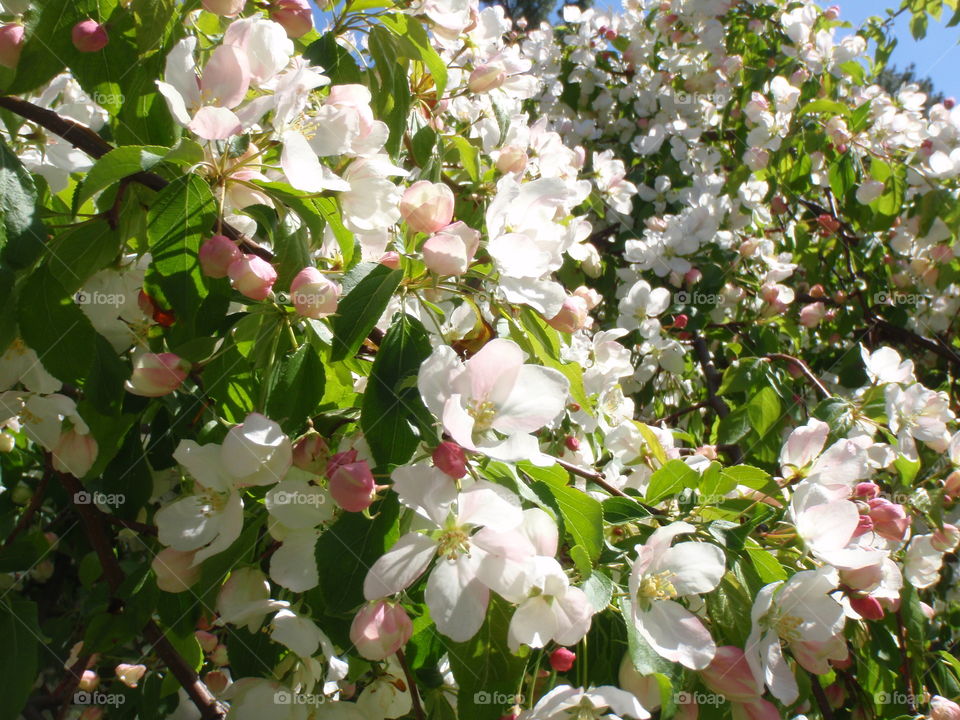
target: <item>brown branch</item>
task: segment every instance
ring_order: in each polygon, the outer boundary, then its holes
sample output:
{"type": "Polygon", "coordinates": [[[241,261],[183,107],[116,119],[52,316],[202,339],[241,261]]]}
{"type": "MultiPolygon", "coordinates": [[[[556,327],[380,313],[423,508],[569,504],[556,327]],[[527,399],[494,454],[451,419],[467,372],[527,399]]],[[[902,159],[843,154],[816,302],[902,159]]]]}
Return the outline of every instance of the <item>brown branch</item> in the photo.
{"type": "Polygon", "coordinates": [[[128,520],[106,513],[101,513],[100,516],[102,520],[110,524],[151,536],[156,536],[158,533],[157,527],[132,520],[128,520]]]}
{"type": "MultiPolygon", "coordinates": [[[[20,98],[9,96],[0,96],[0,106],[52,132],[95,159],[99,159],[115,148],[89,128],[50,110],[40,107],[20,98]]],[[[273,253],[228,224],[223,222],[222,233],[237,242],[245,253],[256,255],[269,262],[273,260],[273,253]]],[[[160,191],[169,185],[169,181],[159,175],[149,172],[139,172],[129,176],[123,180],[135,182],[155,191],[160,191]]]]}
{"type": "Polygon", "coordinates": [[[397,650],[396,656],[405,676],[407,685],[411,696],[413,714],[416,720],[425,720],[425,714],[422,706],[418,688],[416,684],[415,679],[409,667],[404,654],[402,650],[397,650]]]}
{"type": "Polygon", "coordinates": [[[832,394],[822,381],[815,375],[807,363],[800,359],[786,354],[778,353],[766,354],[765,359],[771,360],[779,360],[796,366],[809,382],[822,394],[824,398],[831,398],[832,394]]]}
{"type": "Polygon", "coordinates": [[[580,477],[594,483],[613,496],[625,498],[635,502],[652,515],[657,515],[658,511],[654,508],[638,501],[637,498],[630,496],[608,483],[604,477],[599,473],[593,470],[583,468],[558,458],[554,458],[557,464],[572,474],[580,477]]]}
{"type": "Polygon", "coordinates": [[[946,360],[960,369],[960,354],[941,340],[934,341],[920,335],[906,328],[895,325],[882,318],[874,316],[866,318],[872,325],[871,330],[875,330],[881,338],[902,344],[913,345],[931,352],[946,360]]]}
{"type": "Polygon", "coordinates": [[[823,720],[834,720],[835,716],[823,689],[818,676],[811,672],[809,673],[812,691],[823,720]]]}
{"type": "MultiPolygon", "coordinates": [[[[213,695],[193,669],[167,639],[158,625],[151,619],[144,628],[143,633],[199,710],[203,720],[222,720],[226,714],[213,695]]],[[[78,479],[68,474],[58,473],[58,478],[73,501],[73,507],[80,516],[86,530],[86,534],[100,561],[104,577],[112,593],[116,593],[124,581],[124,574],[115,555],[103,523],[104,514],[91,503],[79,503],[75,500],[84,489],[78,479]]]]}
{"type": "Polygon", "coordinates": [[[17,523],[4,542],[0,550],[6,550],[19,535],[27,527],[41,505],[45,497],[46,491],[49,484],[50,474],[45,472],[31,498],[30,502],[19,519],[17,523]]]}
{"type": "Polygon", "coordinates": [[[701,402],[694,405],[678,410],[671,414],[654,420],[647,424],[668,424],[673,422],[686,415],[709,406],[708,402],[701,402]]]}

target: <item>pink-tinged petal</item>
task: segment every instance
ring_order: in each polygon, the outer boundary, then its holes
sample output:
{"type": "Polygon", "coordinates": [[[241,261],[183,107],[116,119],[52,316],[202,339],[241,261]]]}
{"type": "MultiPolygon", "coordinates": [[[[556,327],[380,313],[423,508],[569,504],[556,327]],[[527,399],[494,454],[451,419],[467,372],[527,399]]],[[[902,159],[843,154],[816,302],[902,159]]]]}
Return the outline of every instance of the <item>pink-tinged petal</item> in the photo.
{"type": "Polygon", "coordinates": [[[525,359],[524,353],[516,342],[504,339],[494,339],[489,342],[475,355],[465,363],[465,372],[452,382],[453,390],[475,401],[489,401],[497,405],[504,401],[513,387],[525,359]]]}
{"type": "Polygon", "coordinates": [[[243,504],[239,493],[234,492],[230,496],[226,506],[219,515],[219,531],[217,536],[207,547],[203,548],[196,553],[193,563],[194,566],[200,565],[204,560],[229,548],[240,536],[243,526],[243,504]]]}
{"type": "Polygon", "coordinates": [[[638,632],[658,654],[667,659],[695,670],[701,670],[707,667],[715,655],[716,646],[712,637],[699,618],[673,600],[653,601],[649,610],[641,611],[636,614],[638,632]]]}
{"type": "Polygon", "coordinates": [[[446,401],[451,393],[451,385],[455,377],[463,371],[463,364],[458,357],[454,349],[447,345],[442,345],[433,351],[420,367],[417,385],[426,406],[436,417],[441,418],[443,414],[446,401]]]}
{"type": "Polygon", "coordinates": [[[776,634],[771,632],[765,635],[761,643],[760,653],[763,660],[764,672],[764,680],[772,695],[786,705],[792,705],[799,697],[799,690],[795,677],[783,655],[780,640],[776,634]]]}
{"type": "Polygon", "coordinates": [[[425,571],[436,553],[437,541],[418,533],[407,533],[389,551],[378,559],[367,573],[364,583],[364,595],[369,601],[396,594],[410,585],[425,571]]]}
{"type": "Polygon", "coordinates": [[[477,579],[476,568],[480,561],[479,552],[474,552],[470,556],[460,555],[454,560],[440,559],[428,579],[424,598],[438,630],[455,642],[463,642],[474,636],[483,624],[489,600],[489,590],[477,579]]]}
{"type": "Polygon", "coordinates": [[[525,644],[532,648],[542,648],[552,639],[557,630],[557,620],[553,613],[552,608],[542,595],[525,600],[515,611],[510,622],[508,636],[508,643],[511,650],[516,653],[520,646],[525,644]]]}
{"type": "Polygon", "coordinates": [[[421,464],[399,467],[392,474],[393,488],[404,505],[414,510],[423,517],[433,521],[437,526],[442,526],[446,520],[458,494],[456,486],[443,472],[434,467],[421,464]]]}
{"type": "Polygon", "coordinates": [[[186,126],[190,123],[191,118],[184,98],[173,85],[160,81],[156,81],[156,85],[158,90],[165,100],[169,110],[174,119],[182,125],[186,126]]]}
{"type": "Polygon", "coordinates": [[[817,419],[811,419],[806,425],[796,428],[789,436],[786,443],[781,451],[780,460],[782,466],[793,466],[797,468],[803,468],[812,462],[822,450],[829,433],[829,425],[817,419]]]}
{"type": "Polygon", "coordinates": [[[187,126],[189,130],[202,139],[211,140],[225,140],[242,132],[242,127],[239,120],[231,110],[219,107],[208,106],[200,109],[187,126]]]}
{"type": "Polygon", "coordinates": [[[482,479],[460,494],[458,513],[458,522],[465,524],[490,527],[497,531],[506,531],[518,527],[524,519],[519,499],[511,492],[502,486],[486,481],[482,479]]]}
{"type": "Polygon", "coordinates": [[[680,596],[710,592],[718,585],[725,571],[725,557],[723,551],[718,547],[709,543],[693,542],[685,542],[677,544],[663,552],[654,562],[649,572],[656,574],[667,570],[671,573],[670,581],[680,596]]]}
{"type": "Polygon", "coordinates": [[[246,53],[238,47],[230,45],[220,45],[215,50],[204,68],[201,83],[202,97],[208,102],[228,108],[234,108],[243,101],[247,93],[251,80],[249,63],[246,53]]]}
{"type": "Polygon", "coordinates": [[[732,720],[782,720],[782,715],[775,705],[769,701],[759,698],[748,702],[731,702],[732,720]]]}
{"type": "Polygon", "coordinates": [[[842,500],[808,507],[798,517],[796,525],[798,534],[815,550],[824,551],[837,550],[845,547],[850,542],[859,522],[859,513],[857,507],[853,502],[842,500]]]}
{"type": "Polygon", "coordinates": [[[200,86],[196,71],[196,65],[194,55],[197,42],[196,37],[189,37],[178,42],[167,56],[165,64],[164,82],[170,86],[181,97],[187,108],[197,107],[200,103],[200,86]]]}
{"type": "Polygon", "coordinates": [[[463,401],[460,395],[453,395],[446,402],[441,415],[444,428],[458,444],[467,450],[477,450],[473,435],[475,424],[474,418],[463,405],[463,401]]]}
{"type": "Polygon", "coordinates": [[[288,131],[283,134],[283,149],[281,155],[281,166],[289,182],[294,188],[308,192],[320,192],[324,190],[345,191],[350,189],[350,185],[320,163],[318,157],[302,134],[295,131],[288,131]]]}
{"type": "Polygon", "coordinates": [[[552,611],[557,619],[557,630],[554,636],[554,640],[561,645],[571,646],[579,642],[586,634],[590,628],[594,611],[585,593],[580,588],[570,587],[563,596],[555,598],[552,611]]]}
{"type": "Polygon", "coordinates": [[[530,433],[542,427],[555,418],[563,409],[566,404],[570,386],[569,381],[563,374],[556,370],[532,365],[524,365],[519,370],[516,381],[509,395],[498,409],[493,425],[495,429],[508,435],[518,433],[530,433]]]}

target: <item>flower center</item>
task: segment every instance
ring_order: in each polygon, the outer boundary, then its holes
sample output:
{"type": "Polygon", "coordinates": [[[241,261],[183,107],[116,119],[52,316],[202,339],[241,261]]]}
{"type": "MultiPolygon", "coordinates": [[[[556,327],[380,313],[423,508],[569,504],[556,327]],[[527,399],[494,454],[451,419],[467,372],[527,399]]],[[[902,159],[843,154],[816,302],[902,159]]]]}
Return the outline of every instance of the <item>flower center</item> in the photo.
{"type": "Polygon", "coordinates": [[[467,553],[470,547],[468,533],[461,528],[452,528],[444,531],[440,536],[438,547],[438,554],[451,560],[455,560],[458,555],[467,553]]]}
{"type": "Polygon", "coordinates": [[[673,574],[669,570],[650,575],[645,575],[642,579],[637,593],[639,598],[665,600],[672,599],[678,596],[677,591],[671,581],[673,574]]]}
{"type": "Polygon", "coordinates": [[[802,619],[798,617],[789,615],[782,615],[775,620],[775,628],[779,637],[789,642],[793,642],[799,640],[801,635],[798,629],[802,623],[802,619]]]}
{"type": "Polygon", "coordinates": [[[27,354],[27,347],[23,341],[18,337],[13,340],[13,341],[9,347],[9,350],[21,356],[27,354]]]}
{"type": "Polygon", "coordinates": [[[496,406],[491,401],[477,401],[475,400],[470,402],[467,410],[469,415],[475,419],[475,431],[482,432],[490,429],[496,414],[496,406]]]}

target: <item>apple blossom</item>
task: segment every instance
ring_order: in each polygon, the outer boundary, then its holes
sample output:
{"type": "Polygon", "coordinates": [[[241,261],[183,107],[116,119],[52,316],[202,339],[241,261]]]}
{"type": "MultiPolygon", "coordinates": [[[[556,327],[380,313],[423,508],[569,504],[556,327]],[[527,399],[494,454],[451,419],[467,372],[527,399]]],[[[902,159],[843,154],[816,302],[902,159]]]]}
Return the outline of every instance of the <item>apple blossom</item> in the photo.
{"type": "Polygon", "coordinates": [[[228,17],[232,17],[240,13],[246,4],[246,0],[203,0],[202,4],[203,8],[209,12],[228,17]]]}
{"type": "Polygon", "coordinates": [[[143,353],[136,358],[131,378],[125,384],[126,390],[132,394],[148,397],[159,397],[177,390],[189,374],[190,364],[174,353],[143,353]]]}
{"type": "Polygon", "coordinates": [[[292,38],[299,38],[313,29],[313,15],[307,0],[275,0],[270,7],[270,18],[281,25],[285,30],[288,36],[292,38]]]}
{"type": "Polygon", "coordinates": [[[340,285],[329,279],[314,267],[308,267],[300,271],[291,282],[291,299],[296,310],[301,316],[317,319],[336,313],[337,305],[341,291],[340,285]]]}
{"type": "Polygon", "coordinates": [[[7,23],[0,26],[0,65],[12,69],[17,67],[23,47],[25,31],[24,26],[18,23],[7,23]]]}
{"type": "Polygon", "coordinates": [[[125,686],[132,688],[136,688],[139,682],[145,674],[147,669],[145,665],[140,664],[134,665],[121,663],[117,665],[115,671],[118,678],[125,686]]]}
{"type": "Polygon", "coordinates": [[[243,295],[253,300],[264,300],[270,293],[277,278],[277,273],[271,264],[259,257],[252,255],[244,255],[230,263],[228,273],[232,286],[243,295]]]}
{"type": "Polygon", "coordinates": [[[109,42],[109,38],[106,29],[103,25],[92,19],[87,19],[76,24],[73,28],[71,32],[72,41],[75,48],[79,51],[85,53],[90,53],[97,52],[106,47],[109,42]]]}
{"type": "Polygon", "coordinates": [[[960,705],[946,698],[939,695],[934,695],[930,700],[930,714],[931,720],[960,720],[960,705]]]}
{"type": "Polygon", "coordinates": [[[201,245],[198,255],[202,270],[205,275],[212,278],[222,278],[227,277],[229,267],[233,262],[242,258],[243,253],[234,241],[224,235],[214,235],[201,245]]]}
{"type": "Polygon", "coordinates": [[[424,263],[428,269],[440,275],[451,275],[458,276],[464,274],[469,267],[479,246],[480,236],[479,232],[459,221],[447,225],[428,238],[421,248],[424,263]]]}
{"type": "Polygon", "coordinates": [[[716,587],[725,571],[724,554],[716,545],[690,541],[671,546],[672,541],[677,535],[695,532],[695,527],[687,523],[679,522],[655,530],[646,543],[637,547],[637,558],[632,567],[629,583],[633,621],[638,632],[651,646],[661,656],[690,668],[700,670],[708,666],[716,653],[716,646],[709,632],[698,618],[677,602],[677,598],[709,592],[716,587]]]}
{"type": "Polygon", "coordinates": [[[364,607],[354,618],[350,630],[350,639],[362,656],[371,660],[382,660],[396,652],[403,647],[413,634],[413,625],[401,606],[384,600],[380,600],[364,607]]]}
{"type": "Polygon", "coordinates": [[[449,225],[452,221],[454,208],[454,197],[451,189],[442,183],[432,183],[428,181],[418,181],[405,190],[399,204],[401,215],[410,228],[417,232],[434,233],[449,225]]]}
{"type": "Polygon", "coordinates": [[[334,455],[327,466],[326,473],[329,479],[329,486],[332,497],[341,507],[350,512],[360,512],[367,509],[373,502],[376,484],[368,463],[364,460],[358,460],[355,449],[334,455]]]}
{"type": "Polygon", "coordinates": [[[452,442],[444,441],[432,452],[432,459],[435,466],[447,475],[454,479],[462,478],[467,473],[466,457],[463,448],[452,442]]]}
{"type": "Polygon", "coordinates": [[[168,546],[156,554],[150,566],[156,575],[158,587],[166,592],[174,593],[185,592],[200,579],[200,568],[194,565],[194,552],[183,552],[168,546]]]}

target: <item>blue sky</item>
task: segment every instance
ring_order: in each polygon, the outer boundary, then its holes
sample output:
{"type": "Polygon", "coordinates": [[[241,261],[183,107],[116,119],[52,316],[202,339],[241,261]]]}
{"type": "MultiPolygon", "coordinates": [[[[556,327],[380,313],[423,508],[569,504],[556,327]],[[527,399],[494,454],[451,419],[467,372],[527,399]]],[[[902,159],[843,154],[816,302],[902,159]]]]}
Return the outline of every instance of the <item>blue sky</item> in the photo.
{"type": "MultiPolygon", "coordinates": [[[[917,75],[931,77],[937,89],[945,95],[960,98],[960,44],[960,25],[948,29],[945,25],[953,13],[945,7],[942,23],[938,23],[930,16],[927,36],[918,42],[913,39],[909,29],[909,13],[905,13],[898,18],[895,27],[895,34],[899,41],[891,59],[891,63],[902,69],[912,62],[916,65],[917,75]]],[[[823,5],[836,4],[841,7],[841,17],[859,27],[864,19],[872,15],[885,16],[884,7],[897,4],[897,0],[824,0],[823,5]]]]}

